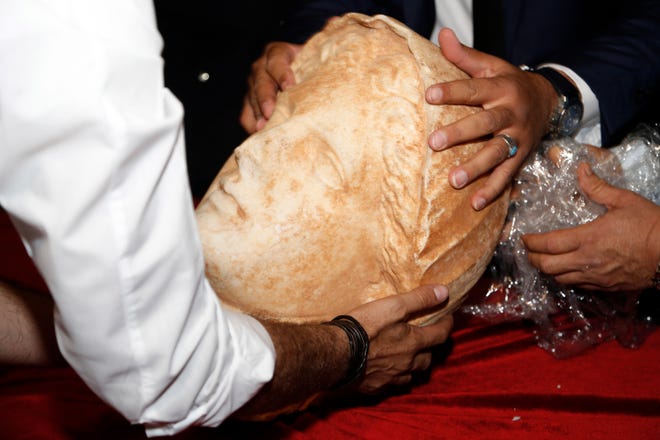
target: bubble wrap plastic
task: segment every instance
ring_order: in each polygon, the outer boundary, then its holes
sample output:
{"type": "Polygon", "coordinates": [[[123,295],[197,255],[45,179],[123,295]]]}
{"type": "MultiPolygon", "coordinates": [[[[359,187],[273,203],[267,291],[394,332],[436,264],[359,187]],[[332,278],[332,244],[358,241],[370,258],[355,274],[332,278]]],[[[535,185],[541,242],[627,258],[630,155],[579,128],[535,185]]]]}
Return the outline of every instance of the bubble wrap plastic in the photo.
{"type": "Polygon", "coordinates": [[[575,226],[592,220],[605,212],[606,208],[590,200],[582,194],[577,181],[577,168],[580,162],[588,162],[596,174],[613,185],[632,190],[660,205],[660,125],[643,125],[630,134],[618,147],[603,149],[577,143],[570,138],[545,142],[528,160],[515,179],[506,227],[489,268],[494,281],[483,297],[463,307],[464,312],[494,321],[526,319],[534,322],[534,330],[538,345],[559,358],[570,357],[600,342],[615,338],[624,346],[632,348],[638,346],[653,327],[649,316],[640,313],[638,302],[641,292],[594,292],[557,284],[552,278],[541,273],[529,263],[521,235],[548,231],[575,226]]]}

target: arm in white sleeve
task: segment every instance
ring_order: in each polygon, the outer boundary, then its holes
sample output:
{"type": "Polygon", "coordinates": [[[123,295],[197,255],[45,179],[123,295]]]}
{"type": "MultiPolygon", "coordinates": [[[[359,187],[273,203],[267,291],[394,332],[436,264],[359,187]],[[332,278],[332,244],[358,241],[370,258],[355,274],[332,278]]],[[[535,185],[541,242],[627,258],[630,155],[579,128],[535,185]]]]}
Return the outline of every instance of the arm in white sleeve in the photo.
{"type": "Polygon", "coordinates": [[[162,42],[156,28],[151,0],[2,0],[0,6],[0,202],[10,215],[54,297],[56,331],[61,352],[85,382],[100,396],[134,423],[145,423],[150,435],[169,434],[191,425],[217,425],[248,400],[273,376],[275,351],[266,330],[254,319],[224,310],[204,277],[204,266],[186,174],[181,105],[164,87],[160,54],[162,42]]]}

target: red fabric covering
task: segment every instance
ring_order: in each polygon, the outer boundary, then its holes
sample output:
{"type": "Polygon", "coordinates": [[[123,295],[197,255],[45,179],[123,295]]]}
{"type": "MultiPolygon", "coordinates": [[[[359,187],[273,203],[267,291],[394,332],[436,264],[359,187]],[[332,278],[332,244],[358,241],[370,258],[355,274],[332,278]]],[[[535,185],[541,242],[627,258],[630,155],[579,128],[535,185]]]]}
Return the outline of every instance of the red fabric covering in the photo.
{"type": "MultiPolygon", "coordinates": [[[[574,358],[557,360],[535,345],[532,332],[524,323],[492,324],[459,317],[451,342],[437,350],[436,363],[425,380],[406,393],[323,409],[316,409],[270,423],[247,423],[229,422],[216,429],[195,428],[174,437],[180,439],[232,438],[321,439],[437,439],[448,438],[529,439],[585,438],[594,439],[660,439],[660,332],[653,332],[639,350],[625,349],[615,342],[604,343],[574,358]]],[[[145,438],[142,428],[130,425],[89,391],[70,368],[0,368],[0,439],[78,439],[82,438],[135,439],[145,438]]],[[[43,286],[5,217],[0,219],[0,277],[38,288],[43,286]]]]}

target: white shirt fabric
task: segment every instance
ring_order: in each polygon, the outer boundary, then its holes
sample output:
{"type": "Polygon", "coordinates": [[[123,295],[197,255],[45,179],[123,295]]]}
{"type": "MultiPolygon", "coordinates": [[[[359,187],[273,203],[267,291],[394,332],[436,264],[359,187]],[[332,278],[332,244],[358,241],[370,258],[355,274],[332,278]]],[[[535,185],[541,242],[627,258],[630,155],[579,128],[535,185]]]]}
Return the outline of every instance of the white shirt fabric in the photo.
{"type": "MultiPolygon", "coordinates": [[[[453,30],[457,37],[464,45],[472,47],[474,43],[473,18],[473,0],[435,0],[436,22],[430,40],[436,44],[439,30],[446,27],[453,30]]],[[[601,146],[600,121],[600,116],[598,100],[592,90],[583,79],[572,70],[565,66],[547,63],[543,65],[551,67],[562,72],[573,80],[580,92],[584,109],[582,120],[579,128],[574,137],[578,142],[601,146]]]]}
{"type": "Polygon", "coordinates": [[[0,13],[0,204],[7,210],[50,289],[56,304],[56,332],[62,354],[91,388],[132,422],[146,424],[148,435],[172,434],[192,425],[217,425],[243,404],[273,377],[275,352],[267,332],[255,319],[223,309],[204,276],[204,265],[187,177],[182,126],[182,106],[163,85],[162,39],[157,31],[152,0],[1,0],[0,13]]]}

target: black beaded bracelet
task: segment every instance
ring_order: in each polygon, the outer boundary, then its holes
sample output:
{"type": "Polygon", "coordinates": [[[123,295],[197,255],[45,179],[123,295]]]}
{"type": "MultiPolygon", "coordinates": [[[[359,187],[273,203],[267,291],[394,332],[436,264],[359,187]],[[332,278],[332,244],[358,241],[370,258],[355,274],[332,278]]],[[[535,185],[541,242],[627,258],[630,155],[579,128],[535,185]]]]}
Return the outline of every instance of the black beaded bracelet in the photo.
{"type": "Polygon", "coordinates": [[[336,384],[333,388],[337,389],[351,383],[363,374],[366,366],[369,347],[369,338],[367,333],[358,321],[350,315],[339,315],[332,320],[323,324],[336,326],[345,331],[349,341],[350,357],[349,366],[345,377],[336,384]]]}

